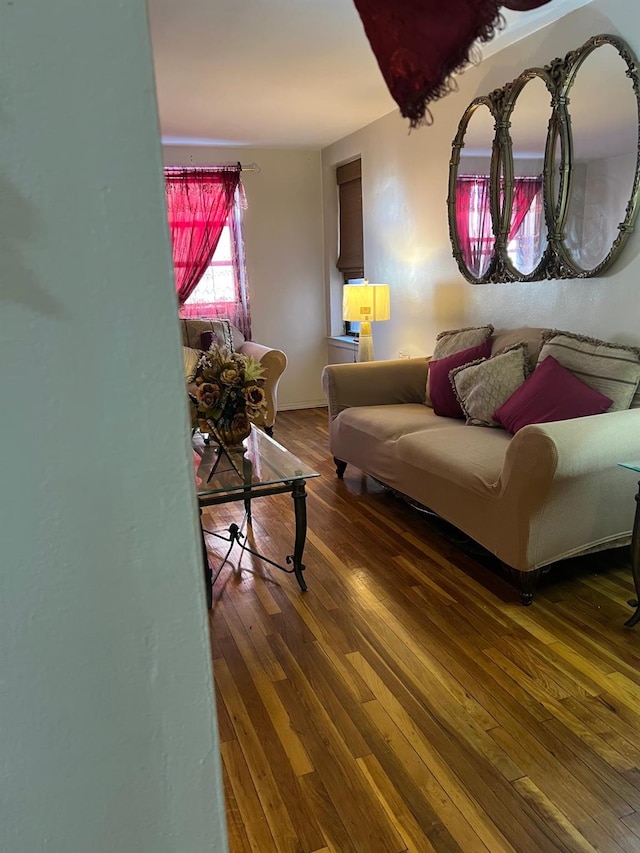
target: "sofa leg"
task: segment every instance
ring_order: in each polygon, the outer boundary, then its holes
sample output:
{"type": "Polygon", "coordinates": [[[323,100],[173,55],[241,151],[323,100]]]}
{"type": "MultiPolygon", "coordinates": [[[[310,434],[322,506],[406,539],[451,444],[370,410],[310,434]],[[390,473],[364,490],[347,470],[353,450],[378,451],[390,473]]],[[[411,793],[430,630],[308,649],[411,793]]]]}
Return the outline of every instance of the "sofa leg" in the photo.
{"type": "Polygon", "coordinates": [[[503,564],[510,574],[520,594],[521,603],[525,606],[529,606],[533,603],[534,595],[539,579],[549,571],[549,567],[544,567],[529,571],[523,571],[517,570],[503,564]]]}
{"type": "Polygon", "coordinates": [[[338,479],[342,479],[347,466],[347,462],[340,460],[334,456],[334,462],[336,466],[336,472],[338,479]]]}
{"type": "Polygon", "coordinates": [[[265,432],[268,436],[273,437],[273,434],[274,430],[273,426],[265,426],[265,429],[264,427],[265,432]]]}
{"type": "Polygon", "coordinates": [[[533,602],[536,584],[536,578],[528,578],[525,576],[533,574],[533,572],[527,572],[521,574],[524,576],[519,585],[519,589],[520,599],[523,606],[530,606],[533,602]]]}

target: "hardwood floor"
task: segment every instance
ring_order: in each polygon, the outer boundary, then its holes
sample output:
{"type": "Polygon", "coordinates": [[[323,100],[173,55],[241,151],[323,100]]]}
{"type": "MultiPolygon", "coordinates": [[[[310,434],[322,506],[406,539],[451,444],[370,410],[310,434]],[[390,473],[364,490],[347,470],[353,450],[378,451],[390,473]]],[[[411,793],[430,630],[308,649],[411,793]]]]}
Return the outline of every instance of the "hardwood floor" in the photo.
{"type": "MultiPolygon", "coordinates": [[[[440,851],[537,853],[541,851],[640,851],[640,628],[624,629],[632,587],[626,548],[555,566],[530,607],[524,609],[509,582],[497,574],[495,564],[478,550],[462,550],[422,516],[349,465],[343,482],[338,480],[327,448],[326,409],[279,413],[275,438],[323,474],[308,483],[308,536],[305,554],[307,592],[302,594],[294,578],[244,554],[241,571],[225,566],[216,584],[210,622],[231,853],[387,853],[440,851]]],[[[290,495],[279,495],[255,501],[253,531],[256,547],[277,560],[292,550],[293,519],[290,495]]],[[[205,525],[220,528],[238,519],[239,504],[210,508],[205,525]]],[[[209,537],[212,555],[219,548],[209,537]]]]}

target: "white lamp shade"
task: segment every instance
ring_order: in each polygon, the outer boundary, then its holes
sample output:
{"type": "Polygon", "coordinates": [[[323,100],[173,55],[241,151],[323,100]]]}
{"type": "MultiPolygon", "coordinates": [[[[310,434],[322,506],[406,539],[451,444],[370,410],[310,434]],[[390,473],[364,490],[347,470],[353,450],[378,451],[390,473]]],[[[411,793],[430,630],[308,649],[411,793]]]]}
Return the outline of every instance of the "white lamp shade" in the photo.
{"type": "Polygon", "coordinates": [[[343,319],[352,322],[381,321],[390,319],[390,289],[388,284],[372,284],[368,283],[362,284],[343,285],[343,319]]]}

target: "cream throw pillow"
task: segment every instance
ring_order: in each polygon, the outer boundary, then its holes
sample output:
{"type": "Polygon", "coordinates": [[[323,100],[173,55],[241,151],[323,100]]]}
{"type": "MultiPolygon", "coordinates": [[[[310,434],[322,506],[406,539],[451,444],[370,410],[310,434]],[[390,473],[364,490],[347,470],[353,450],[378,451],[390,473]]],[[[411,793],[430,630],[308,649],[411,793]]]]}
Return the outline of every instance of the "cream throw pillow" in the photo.
{"type": "Polygon", "coordinates": [[[496,355],[489,359],[484,359],[453,369],[449,375],[456,395],[469,425],[492,427],[501,426],[493,418],[494,413],[523,383],[528,376],[527,364],[528,348],[524,342],[509,348],[502,353],[496,355]]]}
{"type": "Polygon", "coordinates": [[[613,343],[564,331],[551,330],[543,334],[543,344],[538,359],[538,365],[548,356],[553,356],[557,362],[573,373],[588,386],[612,399],[613,403],[609,411],[617,411],[640,405],[640,397],[637,393],[640,377],[640,348],[613,343]]]}
{"type": "MultiPolygon", "coordinates": [[[[494,328],[491,324],[485,326],[473,327],[466,327],[461,329],[444,331],[438,334],[432,356],[433,360],[440,359],[452,354],[481,344],[492,335],[494,328]]],[[[425,405],[432,407],[430,398],[429,385],[429,375],[427,375],[425,405]]]]}
{"type": "Polygon", "coordinates": [[[192,382],[195,376],[197,363],[202,351],[183,346],[183,360],[185,380],[188,383],[192,382]]]}

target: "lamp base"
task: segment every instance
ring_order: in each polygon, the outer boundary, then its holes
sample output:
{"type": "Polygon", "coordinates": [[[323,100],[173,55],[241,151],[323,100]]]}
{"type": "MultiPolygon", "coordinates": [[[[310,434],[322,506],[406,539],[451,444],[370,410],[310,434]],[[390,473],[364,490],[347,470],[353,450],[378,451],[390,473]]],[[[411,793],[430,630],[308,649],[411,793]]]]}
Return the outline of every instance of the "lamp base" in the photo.
{"type": "Polygon", "coordinates": [[[358,361],[363,362],[375,360],[374,351],[373,340],[371,332],[371,323],[367,321],[362,321],[360,327],[358,353],[358,361]]]}

